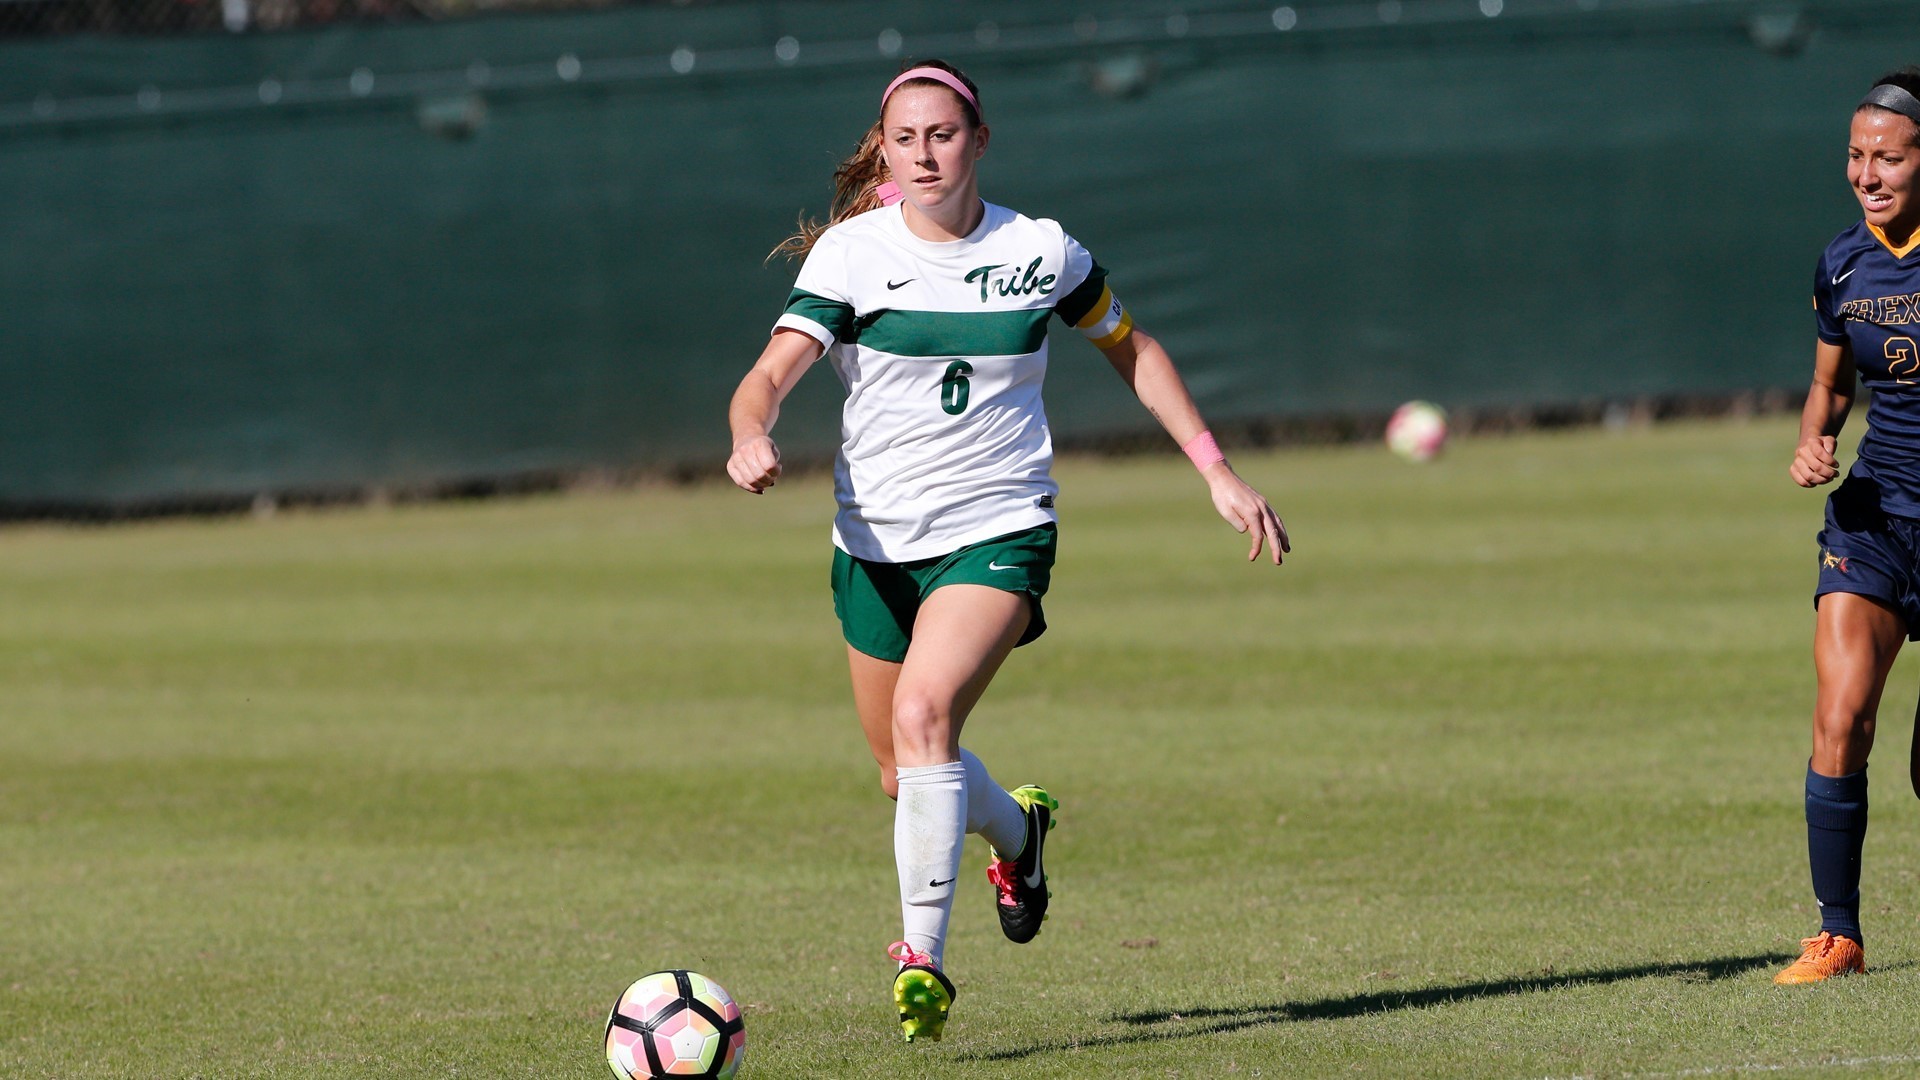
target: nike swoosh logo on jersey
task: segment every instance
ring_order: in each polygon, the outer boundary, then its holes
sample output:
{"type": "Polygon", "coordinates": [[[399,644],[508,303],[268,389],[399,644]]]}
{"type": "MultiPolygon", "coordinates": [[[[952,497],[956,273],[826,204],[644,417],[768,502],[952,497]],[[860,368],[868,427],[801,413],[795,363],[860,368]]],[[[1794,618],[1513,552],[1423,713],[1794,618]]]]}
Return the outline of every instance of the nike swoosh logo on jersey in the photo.
{"type": "Polygon", "coordinates": [[[910,283],[916,279],[909,278],[897,283],[890,280],[886,283],[886,287],[889,291],[898,289],[910,283]]]}
{"type": "Polygon", "coordinates": [[[1002,570],[1015,569],[1020,568],[1016,565],[999,565],[995,559],[990,559],[988,566],[989,570],[997,571],[1002,570]]]}
{"type": "Polygon", "coordinates": [[[1854,268],[1841,275],[1836,276],[1831,279],[1832,285],[1838,285],[1853,273],[1856,268],[1854,268]]]}

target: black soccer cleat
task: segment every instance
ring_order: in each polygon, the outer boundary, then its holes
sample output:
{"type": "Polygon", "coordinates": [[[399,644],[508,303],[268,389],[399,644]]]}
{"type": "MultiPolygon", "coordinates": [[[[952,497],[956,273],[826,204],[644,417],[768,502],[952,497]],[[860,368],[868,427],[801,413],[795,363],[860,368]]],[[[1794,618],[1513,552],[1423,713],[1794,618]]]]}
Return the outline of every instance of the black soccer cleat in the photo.
{"type": "Polygon", "coordinates": [[[1037,935],[1046,917],[1050,896],[1042,860],[1044,844],[1048,833],[1055,823],[1051,814],[1060,806],[1043,788],[1028,784],[1009,793],[1026,811],[1027,841],[1015,859],[1003,859],[996,849],[987,872],[989,879],[998,889],[997,909],[1004,936],[1016,943],[1027,943],[1037,935]]]}

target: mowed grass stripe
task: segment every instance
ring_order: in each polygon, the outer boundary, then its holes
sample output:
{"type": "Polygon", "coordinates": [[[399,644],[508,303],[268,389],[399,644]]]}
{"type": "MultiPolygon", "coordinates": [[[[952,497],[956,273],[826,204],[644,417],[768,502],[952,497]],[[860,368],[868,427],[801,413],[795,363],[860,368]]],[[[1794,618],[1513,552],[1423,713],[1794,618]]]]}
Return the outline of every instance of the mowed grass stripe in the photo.
{"type": "Polygon", "coordinates": [[[1434,467],[1409,467],[1368,446],[1235,455],[1236,465],[1276,500],[1297,542],[1285,569],[1251,565],[1179,457],[1061,463],[1063,544],[1044,641],[1015,655],[977,714],[967,740],[1008,784],[1044,781],[1065,803],[1052,859],[1056,914],[1033,946],[1001,941],[973,848],[948,955],[962,992],[946,1043],[904,1047],[887,1012],[884,946],[897,933],[890,817],[855,729],[826,584],[828,486],[815,475],[753,499],[721,485],[116,527],[0,529],[0,905],[0,1076],[597,1077],[604,1010],[627,980],[662,966],[707,970],[748,1004],[749,1076],[1673,1075],[1703,1069],[1900,1069],[1915,1055],[1920,847],[1902,773],[1916,669],[1901,661],[1884,716],[1866,878],[1870,978],[1786,993],[1767,978],[1817,920],[1805,880],[1799,785],[1812,695],[1809,600],[1820,499],[1784,479],[1793,425],[1776,420],[1466,440],[1434,467]]]}

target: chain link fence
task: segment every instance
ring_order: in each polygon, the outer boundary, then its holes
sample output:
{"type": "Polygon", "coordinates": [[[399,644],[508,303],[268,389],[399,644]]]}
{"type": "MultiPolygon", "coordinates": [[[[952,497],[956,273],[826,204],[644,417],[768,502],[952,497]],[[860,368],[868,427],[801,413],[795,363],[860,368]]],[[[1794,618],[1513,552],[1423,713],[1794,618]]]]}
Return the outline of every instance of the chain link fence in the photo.
{"type": "MultiPolygon", "coordinates": [[[[1758,389],[1804,384],[1806,260],[1853,214],[1832,151],[1866,79],[1920,55],[1920,0],[1469,0],[707,0],[633,0],[602,10],[473,6],[474,0],[0,0],[0,291],[9,301],[0,351],[0,514],[122,512],[385,492],[477,492],[593,475],[714,468],[727,446],[715,420],[792,278],[761,260],[801,207],[820,209],[834,162],[867,123],[876,89],[905,56],[943,55],[983,75],[995,119],[994,198],[1050,216],[1060,212],[1124,275],[1159,338],[1175,343],[1203,409],[1248,440],[1353,436],[1408,398],[1444,400],[1467,427],[1786,406],[1758,389]]],[[[1062,362],[1049,374],[1056,439],[1117,447],[1154,429],[1100,364],[1062,362]]],[[[806,383],[786,405],[794,460],[831,456],[841,401],[832,379],[806,383]]]]}
{"type": "MultiPolygon", "coordinates": [[[[267,32],[348,23],[434,22],[492,13],[580,11],[630,6],[712,7],[729,0],[0,0],[0,39],[75,34],[151,35],[206,32],[267,32]]],[[[1755,43],[1783,53],[1798,50],[1815,26],[1811,16],[1824,5],[1796,0],[1287,0],[1269,11],[1259,4],[1197,0],[1164,5],[1169,25],[1203,22],[1231,9],[1248,9],[1278,30],[1352,30],[1400,24],[1413,27],[1523,13],[1615,14],[1698,8],[1718,14],[1732,9],[1746,15],[1755,43]]],[[[1067,20],[1083,26],[1095,17],[1073,7],[1035,4],[1030,13],[1040,22],[1067,20]]],[[[1902,7],[1910,0],[1856,0],[1836,7],[1902,7]]],[[[964,5],[955,3],[952,19],[964,21],[964,5]]]]}
{"type": "Polygon", "coordinates": [[[81,34],[142,35],[269,32],[347,23],[377,23],[432,22],[500,12],[588,10],[647,3],[693,6],[698,0],[0,0],[0,39],[81,34]]]}

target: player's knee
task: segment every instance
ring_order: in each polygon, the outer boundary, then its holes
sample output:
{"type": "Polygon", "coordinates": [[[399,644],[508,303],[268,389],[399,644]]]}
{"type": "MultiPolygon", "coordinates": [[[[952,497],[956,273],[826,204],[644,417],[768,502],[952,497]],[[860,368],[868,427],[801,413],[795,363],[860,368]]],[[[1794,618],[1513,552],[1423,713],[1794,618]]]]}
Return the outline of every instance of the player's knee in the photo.
{"type": "Polygon", "coordinates": [[[896,698],[894,705],[893,726],[896,750],[904,756],[918,756],[946,745],[951,722],[951,703],[932,695],[921,693],[903,693],[896,698]]]}
{"type": "Polygon", "coordinates": [[[881,791],[891,800],[898,801],[898,780],[895,766],[888,765],[879,768],[879,776],[881,791]]]}
{"type": "Polygon", "coordinates": [[[1855,751],[1871,744],[1874,731],[1875,718],[1870,710],[1850,703],[1822,704],[1816,712],[1814,727],[1814,737],[1816,752],[1850,758],[1855,751]]]}

